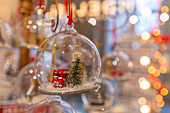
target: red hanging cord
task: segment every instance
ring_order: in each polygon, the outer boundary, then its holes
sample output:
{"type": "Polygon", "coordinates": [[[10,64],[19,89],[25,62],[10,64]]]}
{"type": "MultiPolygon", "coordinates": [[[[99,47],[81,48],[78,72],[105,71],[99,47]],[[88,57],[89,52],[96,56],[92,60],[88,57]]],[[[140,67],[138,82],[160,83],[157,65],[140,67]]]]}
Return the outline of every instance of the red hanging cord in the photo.
{"type": "Polygon", "coordinates": [[[114,38],[113,42],[114,40],[113,46],[115,50],[117,43],[116,41],[117,35],[117,33],[116,35],[117,31],[116,19],[118,19],[116,17],[118,13],[118,0],[116,0],[116,11],[115,22],[113,24],[113,40],[114,38]]]}
{"type": "Polygon", "coordinates": [[[117,30],[116,26],[116,22],[114,22],[113,25],[113,38],[114,44],[113,42],[113,47],[116,48],[116,36],[117,38],[116,34],[117,30]]]}
{"type": "Polygon", "coordinates": [[[69,5],[69,15],[67,16],[68,20],[68,25],[72,25],[73,21],[72,16],[72,0],[70,0],[69,5]]]}
{"type": "Polygon", "coordinates": [[[68,6],[68,0],[65,0],[64,3],[64,4],[67,12],[68,6]]]}
{"type": "Polygon", "coordinates": [[[42,0],[39,0],[39,7],[41,10],[42,6],[42,0]]]}

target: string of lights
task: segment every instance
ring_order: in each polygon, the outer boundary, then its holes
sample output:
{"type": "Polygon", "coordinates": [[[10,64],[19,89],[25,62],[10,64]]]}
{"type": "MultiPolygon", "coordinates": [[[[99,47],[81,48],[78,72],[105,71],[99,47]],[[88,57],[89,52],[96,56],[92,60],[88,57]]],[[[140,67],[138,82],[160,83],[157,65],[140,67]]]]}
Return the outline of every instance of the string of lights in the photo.
{"type": "MultiPolygon", "coordinates": [[[[158,49],[160,49],[155,51],[154,50],[153,57],[159,61],[159,64],[151,64],[148,68],[148,72],[150,75],[150,79],[153,83],[153,87],[158,90],[158,94],[156,95],[155,99],[157,103],[157,106],[162,107],[165,105],[164,96],[166,96],[168,93],[168,91],[163,84],[159,78],[159,77],[167,72],[167,67],[168,65],[166,57],[164,57],[162,53],[166,51],[167,48],[165,42],[166,44],[166,40],[167,42],[165,35],[161,33],[160,26],[165,24],[169,19],[169,14],[168,16],[169,8],[166,6],[162,6],[160,9],[160,14],[158,15],[159,17],[159,22],[154,22],[150,31],[150,33],[148,32],[143,32],[141,36],[142,40],[148,41],[151,37],[154,41],[154,43],[158,45],[158,49]]],[[[142,65],[146,65],[150,64],[150,58],[146,56],[142,56],[144,57],[141,57],[140,62],[142,65]]],[[[144,80],[140,82],[140,87],[143,89],[149,88],[150,87],[150,83],[146,80],[144,80]],[[146,85],[143,85],[144,84],[146,85]]],[[[141,108],[142,110],[142,107],[141,108]]]]}
{"type": "MultiPolygon", "coordinates": [[[[169,42],[169,36],[162,33],[161,32],[161,26],[162,26],[169,20],[169,16],[168,14],[169,10],[168,6],[162,5],[164,1],[158,0],[157,4],[159,4],[159,10],[154,10],[148,7],[144,6],[144,8],[140,9],[140,15],[138,14],[134,14],[129,17],[129,22],[132,24],[136,24],[144,22],[146,25],[145,20],[146,22],[147,18],[152,18],[149,16],[154,15],[158,16],[157,17],[152,23],[150,30],[146,31],[146,30],[141,33],[140,39],[140,43],[145,43],[147,42],[152,44],[157,45],[157,49],[155,51],[155,47],[152,56],[149,56],[145,55],[140,57],[140,63],[143,67],[147,67],[147,70],[149,74],[149,79],[146,78],[148,77],[140,77],[138,80],[139,88],[145,91],[151,88],[153,88],[157,90],[158,92],[155,96],[155,100],[158,107],[163,107],[165,104],[164,97],[168,94],[168,90],[167,89],[164,85],[160,79],[160,76],[162,76],[167,73],[168,69],[167,70],[168,64],[167,59],[164,55],[163,53],[166,52],[167,48],[166,43],[169,42]],[[155,61],[157,62],[152,62],[155,61]]],[[[138,98],[138,102],[140,106],[140,112],[143,113],[147,113],[151,112],[151,107],[147,102],[147,98],[143,97],[138,98]]]]}

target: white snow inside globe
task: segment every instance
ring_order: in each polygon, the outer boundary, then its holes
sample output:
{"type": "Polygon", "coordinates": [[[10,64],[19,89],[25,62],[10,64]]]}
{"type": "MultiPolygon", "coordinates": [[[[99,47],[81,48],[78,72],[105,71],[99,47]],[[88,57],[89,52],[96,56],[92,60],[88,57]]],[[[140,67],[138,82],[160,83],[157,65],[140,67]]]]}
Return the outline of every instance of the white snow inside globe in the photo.
{"type": "Polygon", "coordinates": [[[76,32],[76,31],[73,27],[66,24],[64,25],[63,25],[60,32],[55,34],[50,37],[45,41],[44,42],[37,51],[35,58],[34,65],[35,69],[35,73],[40,84],[39,89],[41,93],[54,95],[59,94],[68,94],[79,93],[88,91],[97,87],[96,82],[99,76],[101,67],[101,61],[99,53],[97,48],[96,47],[89,39],[82,35],[76,32]]]}

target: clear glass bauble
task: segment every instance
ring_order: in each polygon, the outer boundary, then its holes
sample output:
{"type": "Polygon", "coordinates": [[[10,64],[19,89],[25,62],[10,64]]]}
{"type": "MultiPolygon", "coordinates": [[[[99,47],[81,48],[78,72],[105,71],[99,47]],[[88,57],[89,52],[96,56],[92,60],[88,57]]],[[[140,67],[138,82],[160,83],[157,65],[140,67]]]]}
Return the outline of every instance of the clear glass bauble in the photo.
{"type": "Polygon", "coordinates": [[[9,48],[13,46],[13,32],[9,24],[8,23],[1,19],[0,20],[0,48],[9,48]]]}
{"type": "Polygon", "coordinates": [[[115,98],[115,89],[109,80],[104,79],[100,82],[98,82],[99,86],[98,84],[98,89],[90,92],[88,93],[81,94],[83,95],[81,96],[84,106],[84,108],[90,111],[97,111],[95,112],[99,111],[97,112],[102,111],[106,111],[113,106],[115,98]]]}
{"type": "Polygon", "coordinates": [[[34,64],[35,68],[35,73],[40,84],[39,90],[41,93],[48,94],[56,95],[57,94],[70,94],[84,92],[88,91],[97,87],[96,82],[99,76],[101,67],[101,61],[100,56],[98,50],[94,44],[86,37],[76,32],[76,31],[73,27],[66,24],[64,25],[63,25],[60,32],[55,34],[50,37],[45,41],[44,42],[37,51],[35,58],[34,64]]]}
{"type": "Polygon", "coordinates": [[[132,77],[132,72],[133,64],[130,59],[128,55],[122,51],[113,51],[103,56],[102,61],[102,73],[101,71],[102,77],[103,77],[110,80],[122,81],[130,79],[131,75],[132,77]]]}
{"type": "Polygon", "coordinates": [[[48,96],[46,95],[40,94],[38,90],[38,85],[39,85],[35,75],[34,74],[34,67],[33,63],[31,63],[29,64],[22,68],[22,69],[18,74],[16,81],[16,91],[17,99],[16,101],[18,105],[23,106],[30,106],[37,103],[42,100],[46,98],[48,96]]]}
{"type": "Polygon", "coordinates": [[[0,59],[1,59],[0,62],[0,68],[2,69],[1,74],[2,78],[1,76],[2,79],[13,80],[11,81],[15,80],[19,70],[19,54],[18,56],[19,52],[18,49],[9,49],[5,48],[7,49],[0,49],[1,54],[0,59]]]}
{"type": "Polygon", "coordinates": [[[33,48],[37,49],[40,44],[48,37],[51,35],[52,35],[51,26],[51,21],[38,17],[38,15],[34,13],[32,15],[24,19],[21,23],[17,24],[17,32],[16,37],[17,37],[16,41],[16,45],[20,47],[33,48]]]}
{"type": "Polygon", "coordinates": [[[59,20],[59,7],[58,9],[59,3],[53,0],[49,0],[48,2],[46,1],[42,2],[41,9],[40,6],[39,1],[32,1],[34,2],[33,6],[33,10],[30,16],[23,18],[21,22],[17,24],[17,42],[16,40],[17,46],[22,47],[31,48],[35,48],[37,49],[39,45],[41,45],[44,40],[56,32],[59,25],[60,25],[59,20]]]}
{"type": "Polygon", "coordinates": [[[50,96],[48,97],[37,104],[33,106],[28,109],[28,113],[75,113],[74,109],[66,102],[60,99],[60,97],[56,96],[50,96]]]}

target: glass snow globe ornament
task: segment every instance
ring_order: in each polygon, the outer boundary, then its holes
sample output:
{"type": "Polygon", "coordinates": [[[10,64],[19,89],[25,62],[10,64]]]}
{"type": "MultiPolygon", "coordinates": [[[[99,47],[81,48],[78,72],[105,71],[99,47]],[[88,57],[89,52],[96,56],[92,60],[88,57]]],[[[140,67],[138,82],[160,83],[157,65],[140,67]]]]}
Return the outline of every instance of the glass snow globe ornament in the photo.
{"type": "Polygon", "coordinates": [[[36,22],[37,21],[37,17],[35,13],[32,13],[31,16],[28,17],[21,21],[21,23],[17,24],[16,28],[17,30],[17,42],[16,40],[17,46],[22,47],[28,48],[33,47],[39,48],[37,47],[36,47],[38,43],[38,26],[36,22]]]}
{"type": "Polygon", "coordinates": [[[5,20],[0,19],[0,48],[11,48],[13,45],[13,36],[12,38],[13,34],[12,30],[10,26],[7,22],[3,21],[5,20]]]}
{"type": "Polygon", "coordinates": [[[16,76],[17,65],[15,65],[18,60],[17,58],[18,56],[17,57],[18,51],[14,48],[12,48],[14,43],[13,43],[14,41],[13,36],[13,32],[9,24],[3,20],[1,18],[0,21],[0,54],[1,52],[0,59],[0,68],[2,69],[0,73],[1,79],[5,79],[7,78],[11,80],[10,76],[11,77],[12,75],[12,77],[16,76]]]}
{"type": "Polygon", "coordinates": [[[41,93],[54,95],[59,94],[68,94],[79,93],[88,91],[97,87],[96,83],[100,73],[101,65],[101,61],[99,53],[95,45],[86,37],[76,32],[76,31],[73,26],[75,25],[71,24],[73,25],[64,24],[61,28],[60,32],[53,35],[46,40],[44,42],[37,51],[34,62],[35,69],[35,73],[40,84],[39,89],[41,93]]]}
{"type": "Polygon", "coordinates": [[[82,96],[81,96],[84,106],[84,108],[90,111],[97,111],[95,112],[99,111],[97,112],[102,111],[106,111],[111,108],[114,103],[115,97],[115,90],[113,86],[109,80],[104,79],[101,81],[102,80],[98,80],[98,89],[91,91],[87,93],[82,94],[82,96]]]}
{"type": "Polygon", "coordinates": [[[113,51],[103,56],[102,61],[102,71],[101,73],[103,78],[110,79],[108,80],[122,81],[130,79],[130,78],[132,74],[132,70],[133,64],[130,59],[128,55],[122,51],[113,51]]]}
{"type": "Polygon", "coordinates": [[[31,16],[26,18],[19,24],[18,25],[18,34],[17,32],[18,38],[18,46],[21,47],[37,49],[40,44],[50,35],[52,34],[51,27],[52,26],[48,24],[50,23],[49,21],[39,17],[38,14],[32,13],[32,15],[31,16]]]}
{"type": "Polygon", "coordinates": [[[34,74],[34,65],[35,64],[31,63],[29,64],[22,68],[22,69],[18,74],[16,81],[16,94],[18,99],[16,101],[18,105],[25,106],[29,106],[35,104],[44,99],[48,96],[46,95],[40,94],[38,90],[38,84],[39,86],[37,79],[35,78],[37,78],[34,74]]]}
{"type": "Polygon", "coordinates": [[[2,59],[2,63],[0,60],[1,65],[0,66],[1,70],[2,68],[1,75],[2,73],[2,78],[10,80],[15,80],[17,75],[19,71],[19,51],[16,49],[7,49],[9,50],[5,50],[1,51],[1,56],[0,58],[2,59]]]}
{"type": "Polygon", "coordinates": [[[45,99],[39,102],[38,104],[34,105],[27,110],[28,112],[29,113],[76,113],[72,107],[66,102],[62,100],[61,100],[60,96],[50,96],[45,99]]]}
{"type": "Polygon", "coordinates": [[[54,7],[54,3],[51,3],[51,0],[48,5],[50,5],[50,7],[48,7],[44,5],[41,6],[41,9],[35,2],[34,9],[34,10],[30,16],[23,19],[22,22],[17,25],[18,33],[18,46],[21,47],[29,48],[33,48],[37,49],[39,45],[41,45],[44,40],[48,37],[50,36],[55,32],[58,25],[58,13],[58,9],[54,8],[51,8],[52,6],[54,7]],[[55,19],[56,17],[57,19],[55,19]],[[57,20],[57,22],[55,21],[57,20]]]}

